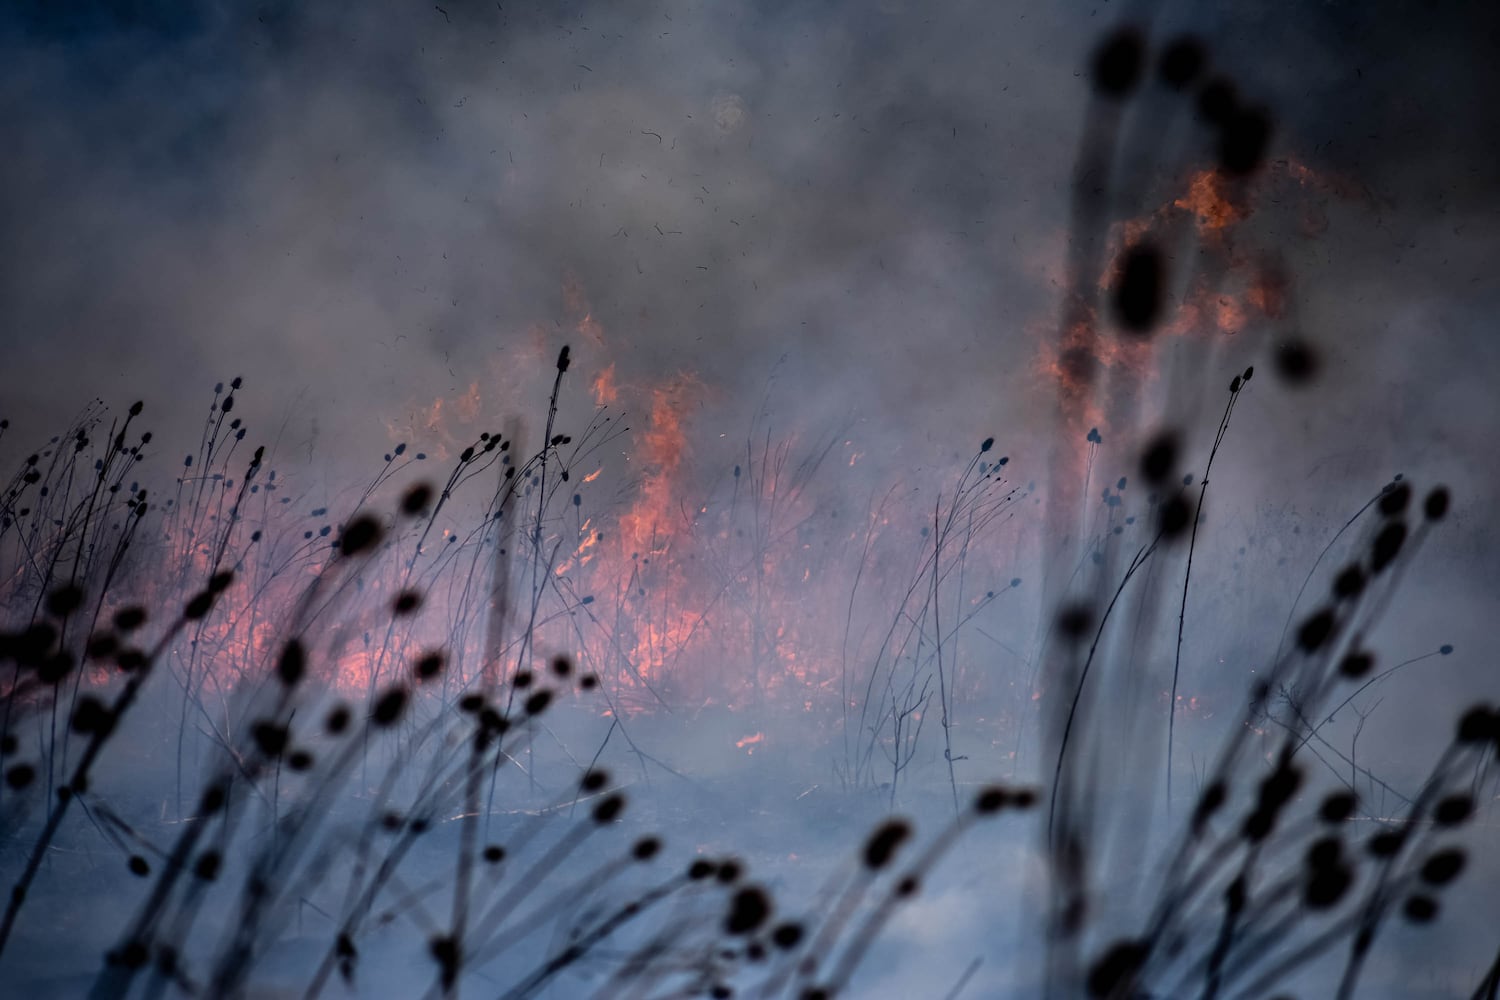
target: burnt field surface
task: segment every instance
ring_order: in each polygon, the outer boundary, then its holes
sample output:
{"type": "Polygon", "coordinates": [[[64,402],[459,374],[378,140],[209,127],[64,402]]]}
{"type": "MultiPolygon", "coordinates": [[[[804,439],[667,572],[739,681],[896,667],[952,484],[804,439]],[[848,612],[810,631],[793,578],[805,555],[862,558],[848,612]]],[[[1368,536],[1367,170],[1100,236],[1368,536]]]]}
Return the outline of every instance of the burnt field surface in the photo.
{"type": "Polygon", "coordinates": [[[1494,671],[1497,315],[1496,16],[1385,5],[1028,8],[958,3],[426,5],[383,1],[352,12],[279,3],[17,5],[0,14],[0,110],[18,141],[0,176],[0,993],[29,997],[271,997],[1486,998],[1500,996],[1500,687],[1494,671]]]}

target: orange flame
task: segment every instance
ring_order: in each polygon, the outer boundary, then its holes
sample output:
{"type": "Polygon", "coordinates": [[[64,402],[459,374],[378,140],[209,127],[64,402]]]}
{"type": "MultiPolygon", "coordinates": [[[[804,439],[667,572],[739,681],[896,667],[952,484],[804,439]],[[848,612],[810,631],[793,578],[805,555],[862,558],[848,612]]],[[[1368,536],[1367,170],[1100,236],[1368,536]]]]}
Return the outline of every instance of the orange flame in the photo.
{"type": "Polygon", "coordinates": [[[679,375],[675,380],[651,390],[649,425],[638,439],[636,457],[646,469],[636,501],[618,522],[629,552],[643,554],[664,550],[667,541],[675,532],[678,479],[687,451],[687,440],[682,424],[682,412],[699,391],[700,385],[693,376],[679,375]]]}
{"type": "Polygon", "coordinates": [[[755,745],[762,743],[765,739],[765,735],[763,731],[758,731],[753,734],[744,737],[736,741],[735,746],[740,749],[746,749],[748,753],[753,754],[755,745]]]}
{"type": "Polygon", "coordinates": [[[615,377],[615,365],[611,363],[606,366],[595,376],[592,387],[594,399],[597,406],[612,406],[617,403],[619,392],[615,377]]]}
{"type": "Polygon", "coordinates": [[[1197,171],[1190,180],[1187,193],[1173,202],[1174,207],[1189,212],[1194,216],[1200,237],[1220,232],[1248,217],[1249,213],[1248,207],[1232,198],[1227,188],[1229,182],[1222,172],[1214,169],[1197,171]]]}
{"type": "MultiPolygon", "coordinates": [[[[1215,168],[1197,170],[1186,178],[1186,191],[1151,214],[1122,221],[1116,226],[1112,241],[1122,252],[1104,268],[1097,287],[1106,294],[1117,280],[1123,253],[1165,226],[1173,211],[1189,215],[1199,240],[1229,268],[1227,278],[1220,280],[1198,275],[1169,312],[1156,337],[1233,335],[1264,321],[1282,318],[1288,295],[1285,278],[1274,264],[1234,255],[1230,239],[1236,227],[1251,217],[1253,209],[1245,189],[1215,168]]],[[[1093,395],[1104,374],[1116,395],[1137,393],[1155,374],[1151,344],[1144,340],[1102,335],[1092,306],[1080,306],[1070,326],[1057,339],[1044,338],[1034,367],[1055,387],[1069,433],[1103,425],[1108,415],[1093,395]]],[[[1274,169],[1303,187],[1313,187],[1345,197],[1357,194],[1355,185],[1324,177],[1294,159],[1278,161],[1274,169]]]]}

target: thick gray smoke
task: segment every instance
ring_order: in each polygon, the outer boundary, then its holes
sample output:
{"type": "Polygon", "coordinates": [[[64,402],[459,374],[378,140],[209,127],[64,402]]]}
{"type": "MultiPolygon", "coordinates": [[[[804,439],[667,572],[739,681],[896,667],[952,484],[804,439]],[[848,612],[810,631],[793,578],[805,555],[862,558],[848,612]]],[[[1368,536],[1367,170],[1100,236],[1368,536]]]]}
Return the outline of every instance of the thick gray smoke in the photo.
{"type": "MultiPolygon", "coordinates": [[[[413,403],[461,393],[478,378],[493,414],[516,407],[489,383],[573,340],[585,374],[613,362],[625,384],[696,371],[721,399],[757,398],[774,375],[797,422],[852,415],[871,422],[870,447],[913,438],[956,448],[992,429],[1019,451],[1045,427],[1034,361],[1052,320],[1066,231],[1067,180],[1086,91],[1079,69],[1097,31],[1093,10],[1003,11],[967,4],[937,11],[898,2],[870,5],[659,6],[371,4],[349,13],[281,6],[134,4],[136,13],[8,14],[4,102],[18,152],[4,164],[6,414],[38,436],[81,398],[146,396],[165,427],[216,379],[242,373],[255,389],[262,437],[288,420],[281,447],[344,452],[413,403]],[[575,331],[587,312],[602,343],[575,331]]],[[[1297,279],[1299,317],[1329,347],[1330,395],[1316,407],[1388,465],[1472,454],[1486,419],[1484,312],[1493,174],[1486,147],[1490,65],[1481,53],[1482,28],[1454,17],[1417,24],[1370,9],[1289,12],[1243,3],[1206,22],[1217,66],[1254,73],[1280,126],[1276,149],[1332,179],[1286,196],[1318,221],[1311,231],[1275,233],[1297,279]]],[[[1163,135],[1163,161],[1190,145],[1184,125],[1163,135]]],[[[1181,176],[1156,179],[1167,198],[1181,193],[1181,176]]],[[[1261,437],[1285,441],[1289,428],[1262,422],[1261,437]]],[[[1325,452],[1352,447],[1345,431],[1325,452]]]]}

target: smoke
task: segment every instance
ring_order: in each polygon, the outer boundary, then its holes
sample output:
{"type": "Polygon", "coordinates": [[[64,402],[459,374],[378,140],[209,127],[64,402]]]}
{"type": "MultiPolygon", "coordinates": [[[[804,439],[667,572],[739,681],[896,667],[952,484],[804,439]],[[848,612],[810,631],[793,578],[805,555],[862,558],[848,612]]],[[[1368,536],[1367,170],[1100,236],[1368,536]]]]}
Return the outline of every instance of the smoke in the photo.
{"type": "MultiPolygon", "coordinates": [[[[916,4],[761,6],[757,8],[386,4],[338,12],[285,5],[135,5],[133,18],[105,6],[8,14],[4,111],[27,153],[4,164],[9,411],[57,417],[56,358],[68,356],[77,396],[143,396],[162,409],[229,374],[243,374],[261,395],[263,434],[288,417],[291,437],[341,452],[408,406],[484,383],[487,409],[507,411],[505,373],[571,339],[586,369],[616,361],[626,382],[694,370],[727,399],[755,399],[772,378],[799,422],[858,415],[873,437],[951,446],[997,429],[1026,440],[1040,433],[1047,393],[1030,368],[1053,311],[1064,233],[1066,182],[1084,90],[1077,74],[1094,36],[1088,10],[1010,13],[961,4],[936,14],[916,4]],[[602,344],[579,334],[564,288],[579,289],[602,344]]],[[[1489,68],[1474,46],[1453,45],[1472,26],[1430,19],[1417,30],[1368,8],[1298,13],[1240,3],[1205,25],[1223,67],[1253,66],[1283,130],[1277,149],[1341,178],[1354,194],[1289,192],[1329,218],[1321,236],[1277,241],[1309,290],[1300,315],[1329,345],[1343,422],[1358,421],[1402,451],[1399,430],[1470,446],[1476,420],[1433,420],[1410,386],[1453,381],[1488,341],[1472,332],[1491,228],[1465,222],[1491,212],[1480,93],[1489,68]],[[1392,410],[1378,389],[1400,383],[1400,427],[1369,426],[1392,410]],[[1428,340],[1415,371],[1410,343],[1428,340]]]]}
{"type": "MultiPolygon", "coordinates": [[[[17,5],[0,15],[0,112],[13,152],[0,160],[0,413],[29,449],[58,431],[93,396],[120,408],[141,397],[164,449],[185,450],[215,381],[244,376],[242,415],[275,461],[337,493],[398,441],[435,451],[431,404],[471,398],[476,432],[544,406],[547,370],[564,343],[576,356],[562,419],[575,431],[590,409],[589,383],[610,365],[635,429],[646,429],[650,390],[689,374],[697,387],[686,432],[695,462],[727,468],[740,458],[748,427],[846,439],[867,456],[850,493],[963,461],[992,434],[1020,483],[1044,477],[1057,393],[1038,363],[1055,332],[1068,249],[1069,182],[1088,92],[1080,73],[1103,25],[1095,7],[977,3],[539,4],[383,1],[353,5],[176,3],[17,5]]],[[[1394,4],[1300,6],[1239,0],[1209,12],[1159,11],[1152,33],[1202,32],[1216,67],[1248,81],[1277,124],[1270,171],[1223,256],[1231,268],[1269,247],[1292,280],[1286,322],[1163,344],[1138,402],[1183,426],[1188,468],[1201,469],[1225,383],[1295,328],[1320,349],[1323,378],[1305,391],[1258,379],[1246,393],[1208,496],[1202,564],[1223,569],[1205,581],[1196,617],[1224,624],[1188,639],[1194,663],[1211,664],[1230,638],[1275,636],[1322,543],[1394,474],[1452,486],[1456,509],[1407,580],[1410,594],[1373,642],[1397,662],[1451,641],[1458,654],[1393,678],[1386,694],[1405,711],[1373,715],[1366,741],[1399,763],[1490,682],[1485,610],[1499,582],[1492,431],[1499,424],[1498,233],[1496,16],[1447,9],[1414,17],[1394,4]]],[[[1133,217],[1185,196],[1188,165],[1208,161],[1186,116],[1130,133],[1123,146],[1133,217]]],[[[1104,426],[1096,486],[1136,474],[1126,429],[1104,426]]],[[[1231,688],[1259,650],[1228,655],[1231,688]]]]}
{"type": "MultiPolygon", "coordinates": [[[[1021,327],[1043,317],[1048,290],[1015,273],[1038,240],[1059,243],[1056,175],[1071,153],[1067,137],[1038,131],[1079,96],[1072,72],[1082,43],[1052,27],[1052,58],[1038,68],[1029,37],[947,21],[925,25],[911,12],[772,11],[537,9],[387,5],[357,12],[165,13],[140,22],[11,16],[5,116],[24,130],[28,155],[6,163],[7,324],[19,350],[7,395],[15,412],[56,415],[54,394],[35,387],[64,355],[80,395],[134,393],[162,406],[227,374],[241,374],[274,402],[261,426],[287,413],[303,438],[313,415],[336,452],[404,402],[463,392],[571,339],[585,369],[616,361],[625,382],[694,370],[729,399],[752,395],[774,374],[790,400],[815,396],[832,416],[858,412],[884,429],[898,404],[915,432],[968,440],[1003,418],[1015,424],[1031,346],[1021,327]],[[578,288],[608,348],[578,334],[564,288],[578,288]]],[[[486,406],[498,413],[514,403],[487,390],[486,406]]]]}

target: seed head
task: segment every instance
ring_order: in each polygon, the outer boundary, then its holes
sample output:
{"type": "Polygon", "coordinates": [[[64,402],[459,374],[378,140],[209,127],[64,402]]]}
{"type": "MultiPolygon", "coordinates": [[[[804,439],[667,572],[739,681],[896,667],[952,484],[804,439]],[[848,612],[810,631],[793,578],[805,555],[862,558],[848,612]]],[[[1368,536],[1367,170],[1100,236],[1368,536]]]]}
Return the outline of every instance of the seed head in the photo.
{"type": "Polygon", "coordinates": [[[909,823],[903,819],[895,818],[887,821],[877,828],[867,841],[863,854],[863,860],[866,867],[873,871],[877,871],[885,867],[894,857],[901,844],[910,837],[912,831],[909,823]]]}

